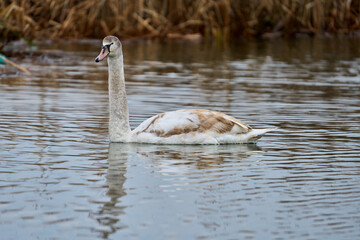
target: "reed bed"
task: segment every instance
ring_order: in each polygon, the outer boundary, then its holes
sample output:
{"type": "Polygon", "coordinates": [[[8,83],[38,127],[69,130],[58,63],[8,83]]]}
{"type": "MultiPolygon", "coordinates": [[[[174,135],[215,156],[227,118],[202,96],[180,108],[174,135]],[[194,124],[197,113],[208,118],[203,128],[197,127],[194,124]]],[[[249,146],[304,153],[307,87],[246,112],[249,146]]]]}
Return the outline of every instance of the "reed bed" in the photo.
{"type": "Polygon", "coordinates": [[[122,37],[157,37],[161,38],[182,36],[190,34],[200,34],[207,37],[225,38],[245,36],[250,37],[291,36],[298,33],[317,34],[326,32],[333,33],[348,33],[360,30],[360,0],[82,0],[0,0],[0,39],[20,38],[35,39],[77,38],[100,38],[106,35],[113,34],[122,37]]]}

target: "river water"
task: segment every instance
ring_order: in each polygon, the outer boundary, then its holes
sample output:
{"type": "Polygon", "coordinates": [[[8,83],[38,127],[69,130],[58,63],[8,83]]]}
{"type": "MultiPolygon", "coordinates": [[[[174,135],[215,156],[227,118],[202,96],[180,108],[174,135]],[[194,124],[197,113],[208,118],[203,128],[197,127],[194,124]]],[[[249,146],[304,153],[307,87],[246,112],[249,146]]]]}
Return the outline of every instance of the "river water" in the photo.
{"type": "MultiPolygon", "coordinates": [[[[100,51],[101,41],[40,42],[37,48],[28,49],[24,58],[13,59],[32,72],[30,76],[17,73],[9,66],[0,70],[0,239],[262,239],[360,239],[360,51],[358,39],[299,38],[291,40],[249,41],[244,40],[228,44],[198,41],[124,41],[125,67],[131,124],[132,128],[154,114],[182,108],[202,108],[221,111],[241,119],[256,128],[277,127],[276,131],[268,133],[255,145],[184,146],[170,145],[109,144],[107,137],[108,108],[107,85],[107,65],[105,61],[95,64],[94,59],[100,51]]],[[[12,50],[21,52],[22,44],[14,44],[12,50]]]]}

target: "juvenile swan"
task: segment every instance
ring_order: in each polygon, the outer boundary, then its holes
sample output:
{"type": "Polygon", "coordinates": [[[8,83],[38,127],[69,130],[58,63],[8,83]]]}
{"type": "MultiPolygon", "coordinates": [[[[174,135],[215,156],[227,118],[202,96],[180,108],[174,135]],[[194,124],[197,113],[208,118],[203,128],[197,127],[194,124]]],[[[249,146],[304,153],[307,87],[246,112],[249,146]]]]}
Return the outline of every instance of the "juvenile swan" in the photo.
{"type": "Polygon", "coordinates": [[[189,109],[185,109],[163,113],[152,117],[146,120],[133,130],[130,130],[128,106],[125,88],[123,57],[122,46],[118,38],[114,36],[106,36],[103,41],[103,45],[100,53],[94,61],[99,62],[108,56],[109,92],[109,137],[111,142],[131,142],[161,144],[223,144],[246,143],[254,143],[267,132],[272,129],[253,129],[245,123],[235,118],[222,113],[208,110],[189,109]]]}

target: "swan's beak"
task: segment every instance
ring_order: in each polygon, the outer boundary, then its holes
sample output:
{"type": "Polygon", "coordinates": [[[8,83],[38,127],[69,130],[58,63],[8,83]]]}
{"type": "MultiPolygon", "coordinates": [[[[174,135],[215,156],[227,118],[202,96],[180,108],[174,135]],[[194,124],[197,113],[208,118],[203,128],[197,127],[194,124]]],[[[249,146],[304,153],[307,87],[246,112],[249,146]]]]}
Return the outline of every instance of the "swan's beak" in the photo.
{"type": "Polygon", "coordinates": [[[110,52],[107,46],[103,46],[101,51],[99,55],[96,57],[95,62],[99,62],[103,60],[110,52]]]}

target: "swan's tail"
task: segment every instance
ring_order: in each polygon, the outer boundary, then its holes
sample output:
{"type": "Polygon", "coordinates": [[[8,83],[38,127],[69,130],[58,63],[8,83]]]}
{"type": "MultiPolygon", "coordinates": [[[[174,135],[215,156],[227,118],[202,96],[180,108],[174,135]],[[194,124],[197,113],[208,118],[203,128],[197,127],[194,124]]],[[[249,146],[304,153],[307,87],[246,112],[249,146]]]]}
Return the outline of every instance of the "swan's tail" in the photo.
{"type": "Polygon", "coordinates": [[[252,129],[249,133],[248,131],[247,142],[250,143],[256,143],[258,139],[259,139],[268,132],[271,131],[273,131],[277,128],[267,128],[265,129],[252,129]]]}

